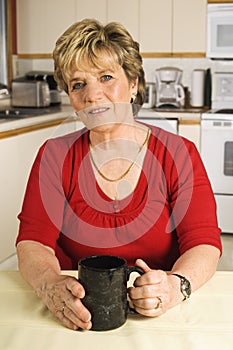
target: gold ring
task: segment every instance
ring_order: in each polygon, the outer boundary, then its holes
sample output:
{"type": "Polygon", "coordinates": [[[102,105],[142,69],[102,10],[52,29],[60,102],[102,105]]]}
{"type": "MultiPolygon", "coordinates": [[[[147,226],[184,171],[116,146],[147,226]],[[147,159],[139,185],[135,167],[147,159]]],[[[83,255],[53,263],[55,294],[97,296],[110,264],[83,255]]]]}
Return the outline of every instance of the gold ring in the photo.
{"type": "Polygon", "coordinates": [[[158,302],[155,307],[156,310],[160,308],[162,308],[162,301],[160,297],[156,297],[158,300],[158,302]]]}

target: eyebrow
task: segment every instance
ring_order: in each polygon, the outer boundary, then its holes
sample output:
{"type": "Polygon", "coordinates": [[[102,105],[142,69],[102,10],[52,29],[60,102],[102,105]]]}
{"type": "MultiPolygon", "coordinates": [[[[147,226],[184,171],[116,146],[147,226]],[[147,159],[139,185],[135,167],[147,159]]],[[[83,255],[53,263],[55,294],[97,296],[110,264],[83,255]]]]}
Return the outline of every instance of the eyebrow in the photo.
{"type": "MultiPolygon", "coordinates": [[[[106,68],[108,69],[103,69],[99,71],[97,71],[98,76],[99,75],[103,75],[102,74],[110,72],[110,73],[114,73],[116,71],[110,68],[106,68]]],[[[78,77],[75,77],[69,80],[70,83],[80,80],[82,80],[82,78],[81,78],[77,76],[78,77]]]]}

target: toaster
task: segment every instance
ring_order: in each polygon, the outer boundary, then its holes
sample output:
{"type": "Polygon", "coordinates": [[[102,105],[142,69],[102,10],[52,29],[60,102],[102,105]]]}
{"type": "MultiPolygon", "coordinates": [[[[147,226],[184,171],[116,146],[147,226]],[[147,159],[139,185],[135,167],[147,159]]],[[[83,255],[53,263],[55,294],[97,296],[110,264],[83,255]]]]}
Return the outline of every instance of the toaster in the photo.
{"type": "Polygon", "coordinates": [[[51,101],[50,98],[50,91],[48,83],[44,81],[29,80],[24,78],[18,78],[12,81],[12,100],[11,104],[15,107],[44,107],[49,106],[51,101]]]}
{"type": "Polygon", "coordinates": [[[26,78],[30,80],[42,81],[46,81],[48,83],[50,92],[50,105],[54,105],[62,103],[61,102],[61,97],[60,92],[58,89],[57,83],[56,82],[54,78],[54,75],[52,71],[46,71],[34,70],[27,73],[26,74],[26,78]]]}

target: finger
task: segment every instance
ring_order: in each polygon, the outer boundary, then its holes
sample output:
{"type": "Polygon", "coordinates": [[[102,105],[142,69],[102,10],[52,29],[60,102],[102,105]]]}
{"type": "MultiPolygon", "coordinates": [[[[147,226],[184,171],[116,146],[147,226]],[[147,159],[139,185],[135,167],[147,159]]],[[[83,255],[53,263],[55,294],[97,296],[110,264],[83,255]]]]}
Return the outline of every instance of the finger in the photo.
{"type": "Polygon", "coordinates": [[[67,318],[66,317],[63,312],[64,311],[59,311],[56,313],[55,314],[60,321],[61,321],[63,325],[70,329],[75,330],[77,330],[79,327],[67,318]]]}
{"type": "MultiPolygon", "coordinates": [[[[92,325],[91,320],[90,322],[91,317],[89,312],[88,311],[89,317],[86,318],[88,320],[86,321],[85,322],[85,316],[81,314],[81,316],[79,315],[77,316],[69,307],[65,306],[63,310],[63,314],[65,317],[67,319],[74,325],[78,328],[86,329],[90,329],[92,325]]],[[[87,311],[84,307],[83,309],[87,311]]]]}
{"type": "Polygon", "coordinates": [[[72,321],[72,318],[69,309],[65,307],[63,310],[60,310],[57,312],[55,314],[60,321],[68,328],[74,330],[76,330],[80,328],[85,329],[87,330],[91,328],[92,326],[91,322],[86,322],[88,323],[83,322],[80,320],[79,319],[72,321]]]}
{"type": "Polygon", "coordinates": [[[157,270],[151,270],[136,278],[134,282],[134,286],[137,287],[143,286],[146,285],[152,285],[161,283],[161,282],[163,279],[163,271],[157,270]]]}
{"type": "Polygon", "coordinates": [[[67,280],[67,284],[66,286],[68,290],[72,293],[72,295],[76,296],[76,297],[81,299],[84,298],[85,294],[85,291],[83,287],[78,281],[78,280],[74,278],[70,278],[67,280]]]}
{"type": "Polygon", "coordinates": [[[163,314],[163,312],[162,308],[152,309],[146,309],[135,306],[135,310],[140,314],[144,316],[150,317],[154,317],[159,316],[163,314]]]}
{"type": "Polygon", "coordinates": [[[149,316],[151,317],[158,316],[165,312],[166,310],[166,308],[164,308],[163,302],[161,297],[154,297],[156,298],[151,298],[135,300],[133,302],[134,307],[137,312],[145,316],[149,316]]]}
{"type": "Polygon", "coordinates": [[[133,300],[133,304],[135,308],[136,307],[146,310],[152,310],[158,308],[159,302],[157,297],[155,298],[151,298],[139,299],[133,300]]]}
{"type": "Polygon", "coordinates": [[[140,299],[150,298],[154,298],[158,295],[161,294],[161,290],[160,289],[158,284],[158,286],[153,284],[149,285],[145,285],[140,287],[129,287],[128,289],[128,293],[131,299],[135,300],[140,299]]]}
{"type": "Polygon", "coordinates": [[[146,272],[151,271],[150,267],[147,265],[145,261],[141,259],[137,259],[135,263],[135,265],[139,267],[146,272]]]}
{"type": "Polygon", "coordinates": [[[91,315],[89,311],[83,304],[80,299],[76,298],[78,299],[73,300],[70,298],[69,297],[66,301],[66,307],[68,307],[64,309],[68,310],[67,309],[71,311],[73,313],[66,313],[72,317],[70,319],[75,323],[78,321],[76,320],[80,320],[84,323],[86,323],[90,322],[91,318],[91,315]]]}

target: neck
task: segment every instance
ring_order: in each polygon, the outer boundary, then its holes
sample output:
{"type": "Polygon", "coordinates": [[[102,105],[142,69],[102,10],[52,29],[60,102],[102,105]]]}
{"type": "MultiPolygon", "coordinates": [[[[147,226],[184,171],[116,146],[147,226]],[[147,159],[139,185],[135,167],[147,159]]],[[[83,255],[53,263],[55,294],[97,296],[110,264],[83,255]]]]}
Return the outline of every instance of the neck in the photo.
{"type": "Polygon", "coordinates": [[[108,141],[108,148],[100,147],[99,144],[94,148],[90,140],[90,157],[93,165],[98,174],[105,180],[109,182],[117,182],[121,180],[127,176],[131,170],[138,161],[143,151],[147,145],[149,139],[150,133],[150,128],[144,129],[143,141],[139,144],[134,141],[132,143],[130,139],[113,140],[113,146],[112,141],[108,141]],[[107,176],[108,172],[113,176],[107,176]]]}
{"type": "Polygon", "coordinates": [[[117,145],[119,145],[119,140],[123,140],[127,141],[128,140],[140,145],[141,144],[147,129],[144,125],[135,122],[132,124],[121,124],[116,127],[107,129],[103,131],[95,130],[91,130],[89,134],[89,140],[92,147],[99,147],[106,150],[113,148],[117,145]]]}

